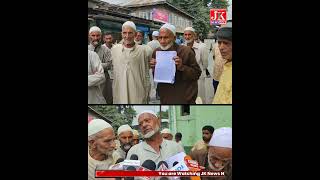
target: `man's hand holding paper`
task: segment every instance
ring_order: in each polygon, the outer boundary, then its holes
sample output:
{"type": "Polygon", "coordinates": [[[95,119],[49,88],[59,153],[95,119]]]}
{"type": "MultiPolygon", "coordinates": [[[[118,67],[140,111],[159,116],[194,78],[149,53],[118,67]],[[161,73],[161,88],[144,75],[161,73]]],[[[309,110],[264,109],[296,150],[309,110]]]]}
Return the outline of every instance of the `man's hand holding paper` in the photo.
{"type": "Polygon", "coordinates": [[[150,65],[151,67],[154,63],[155,65],[155,75],[154,81],[160,83],[168,83],[172,84],[174,83],[176,68],[176,63],[177,65],[182,63],[181,59],[178,57],[177,56],[177,52],[175,51],[157,51],[156,54],[156,58],[154,62],[154,59],[151,60],[150,65]],[[178,62],[181,61],[180,63],[178,62]]]}

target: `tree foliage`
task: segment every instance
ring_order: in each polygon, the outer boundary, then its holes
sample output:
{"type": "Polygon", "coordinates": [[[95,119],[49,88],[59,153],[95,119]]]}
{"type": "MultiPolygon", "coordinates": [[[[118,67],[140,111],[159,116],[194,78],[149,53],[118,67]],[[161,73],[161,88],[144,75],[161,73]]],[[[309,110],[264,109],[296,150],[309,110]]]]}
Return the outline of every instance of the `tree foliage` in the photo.
{"type": "MultiPolygon", "coordinates": [[[[161,111],[161,119],[168,119],[169,115],[167,114],[169,114],[168,109],[165,111],[161,111]]],[[[160,112],[157,112],[157,116],[160,117],[160,112]]]]}
{"type": "Polygon", "coordinates": [[[112,125],[115,131],[117,130],[119,126],[126,124],[130,125],[131,126],[133,119],[136,115],[137,114],[136,112],[131,105],[95,105],[93,106],[89,106],[91,107],[102,114],[104,116],[108,119],[112,121],[112,125]]]}
{"type": "Polygon", "coordinates": [[[209,14],[209,7],[205,5],[207,2],[208,1],[200,0],[172,0],[168,2],[172,4],[175,6],[191,15],[195,18],[193,21],[193,27],[196,31],[197,33],[201,35],[206,36],[209,31],[210,27],[209,14]]]}
{"type": "Polygon", "coordinates": [[[211,28],[210,23],[210,9],[215,8],[227,8],[229,5],[227,0],[169,0],[168,2],[191,15],[195,18],[193,21],[193,27],[200,36],[205,37],[206,37],[211,28]]]}

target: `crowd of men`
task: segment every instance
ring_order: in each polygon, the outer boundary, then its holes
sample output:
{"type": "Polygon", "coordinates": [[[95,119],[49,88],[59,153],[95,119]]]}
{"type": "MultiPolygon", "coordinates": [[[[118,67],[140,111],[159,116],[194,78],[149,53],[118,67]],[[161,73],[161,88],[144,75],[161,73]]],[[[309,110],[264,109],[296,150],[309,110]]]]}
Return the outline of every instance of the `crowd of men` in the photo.
{"type": "MultiPolygon", "coordinates": [[[[161,127],[160,118],[152,111],[143,111],[137,115],[141,137],[139,141],[139,134],[128,125],[122,125],[117,130],[117,135],[115,134],[115,130],[110,124],[103,120],[99,119],[94,119],[88,122],[88,180],[95,180],[95,169],[101,169],[108,170],[113,168],[118,163],[126,159],[133,159],[143,162],[151,161],[155,164],[158,164],[179,153],[184,151],[181,141],[182,137],[182,133],[175,133],[175,140],[173,140],[173,136],[169,129],[164,129],[160,131],[161,127]]],[[[196,161],[207,170],[222,171],[226,172],[224,177],[211,177],[208,179],[219,180],[228,180],[232,179],[232,129],[227,127],[223,127],[215,130],[212,126],[204,126],[202,130],[203,140],[197,142],[191,150],[190,153],[191,158],[196,161]]],[[[157,170],[154,166],[153,170],[157,170]]]]}
{"type": "Polygon", "coordinates": [[[112,34],[108,33],[103,34],[100,28],[96,26],[91,27],[89,31],[88,62],[88,104],[146,104],[150,103],[150,98],[155,97],[159,98],[161,104],[194,104],[198,103],[209,104],[232,104],[232,25],[228,24],[220,28],[216,34],[217,42],[212,51],[214,60],[213,75],[208,74],[208,61],[209,51],[204,42],[199,41],[196,32],[194,28],[190,27],[185,28],[184,33],[184,43],[180,44],[176,44],[176,27],[170,24],[164,24],[159,30],[152,33],[152,40],[145,45],[143,40],[144,32],[138,31],[133,21],[127,21],[122,26],[122,40],[117,44],[113,44],[113,39],[112,34]],[[155,83],[153,80],[154,73],[157,62],[156,51],[176,51],[178,55],[171,59],[175,62],[176,68],[174,83],[155,83]],[[207,87],[205,84],[205,78],[212,76],[212,86],[207,87]]]}

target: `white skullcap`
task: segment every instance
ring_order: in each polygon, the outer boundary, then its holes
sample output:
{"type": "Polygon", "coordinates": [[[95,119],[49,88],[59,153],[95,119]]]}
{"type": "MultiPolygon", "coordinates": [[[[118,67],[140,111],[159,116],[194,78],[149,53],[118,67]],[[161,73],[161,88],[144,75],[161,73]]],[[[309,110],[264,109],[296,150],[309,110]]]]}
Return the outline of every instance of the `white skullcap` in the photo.
{"type": "Polygon", "coordinates": [[[137,119],[139,119],[139,116],[145,113],[148,113],[154,115],[156,117],[157,117],[156,113],[155,113],[151,110],[145,110],[141,112],[137,115],[137,119]]]}
{"type": "Polygon", "coordinates": [[[137,130],[133,129],[133,135],[135,135],[139,136],[139,132],[137,130]]]}
{"type": "Polygon", "coordinates": [[[214,131],[214,132],[210,141],[208,145],[211,146],[221,147],[232,148],[232,128],[228,127],[223,127],[214,131]]]}
{"type": "Polygon", "coordinates": [[[168,23],[164,24],[160,29],[160,30],[164,28],[165,28],[171,31],[174,35],[175,37],[176,33],[176,29],[175,26],[172,25],[168,23]]]}
{"type": "Polygon", "coordinates": [[[126,26],[128,26],[135,30],[136,32],[136,25],[131,21],[127,21],[122,25],[122,29],[126,26]]]}
{"type": "Polygon", "coordinates": [[[154,36],[158,37],[159,36],[159,32],[157,31],[153,31],[152,36],[154,36]]]}
{"type": "Polygon", "coordinates": [[[162,130],[161,133],[161,134],[164,133],[172,134],[170,130],[171,129],[166,128],[162,130]]]}
{"type": "Polygon", "coordinates": [[[101,34],[101,29],[99,27],[95,26],[94,26],[90,28],[89,33],[90,34],[92,32],[100,32],[101,34]]]}
{"type": "Polygon", "coordinates": [[[99,132],[107,128],[112,128],[112,126],[107,122],[101,119],[95,119],[91,120],[88,124],[88,136],[90,136],[99,132]]]}
{"type": "Polygon", "coordinates": [[[117,134],[119,135],[123,132],[127,131],[131,131],[132,133],[132,128],[127,124],[123,125],[121,125],[118,129],[117,134]]]}
{"type": "Polygon", "coordinates": [[[187,27],[183,30],[186,31],[190,31],[195,32],[195,29],[191,27],[187,27]]]}

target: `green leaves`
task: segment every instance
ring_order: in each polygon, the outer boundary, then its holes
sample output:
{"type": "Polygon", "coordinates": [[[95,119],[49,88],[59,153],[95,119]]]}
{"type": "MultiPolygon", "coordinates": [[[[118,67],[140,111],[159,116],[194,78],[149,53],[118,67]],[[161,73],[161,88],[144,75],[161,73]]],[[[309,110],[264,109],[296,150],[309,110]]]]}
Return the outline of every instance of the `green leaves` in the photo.
{"type": "Polygon", "coordinates": [[[115,131],[117,130],[119,126],[126,124],[127,124],[131,126],[133,119],[134,116],[136,116],[136,112],[132,107],[131,105],[95,105],[93,106],[89,106],[91,107],[102,114],[104,116],[112,121],[112,125],[115,131]]]}

